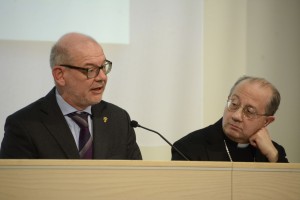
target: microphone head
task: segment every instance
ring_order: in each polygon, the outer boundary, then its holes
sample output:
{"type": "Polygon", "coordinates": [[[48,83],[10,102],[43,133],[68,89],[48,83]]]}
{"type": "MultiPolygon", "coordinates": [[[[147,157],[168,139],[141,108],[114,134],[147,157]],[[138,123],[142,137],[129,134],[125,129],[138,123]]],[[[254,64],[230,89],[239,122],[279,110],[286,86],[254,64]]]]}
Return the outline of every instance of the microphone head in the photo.
{"type": "Polygon", "coordinates": [[[135,128],[138,127],[138,122],[134,120],[133,119],[130,123],[131,127],[135,128]]]}

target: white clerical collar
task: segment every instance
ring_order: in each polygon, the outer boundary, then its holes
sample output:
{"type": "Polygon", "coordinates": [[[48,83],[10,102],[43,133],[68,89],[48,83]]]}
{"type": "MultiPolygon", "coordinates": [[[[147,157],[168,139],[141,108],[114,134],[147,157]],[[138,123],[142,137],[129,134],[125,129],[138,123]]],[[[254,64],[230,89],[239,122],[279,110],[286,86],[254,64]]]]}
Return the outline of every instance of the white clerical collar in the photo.
{"type": "Polygon", "coordinates": [[[245,148],[249,146],[249,143],[245,144],[239,143],[237,145],[238,148],[245,148]]]}

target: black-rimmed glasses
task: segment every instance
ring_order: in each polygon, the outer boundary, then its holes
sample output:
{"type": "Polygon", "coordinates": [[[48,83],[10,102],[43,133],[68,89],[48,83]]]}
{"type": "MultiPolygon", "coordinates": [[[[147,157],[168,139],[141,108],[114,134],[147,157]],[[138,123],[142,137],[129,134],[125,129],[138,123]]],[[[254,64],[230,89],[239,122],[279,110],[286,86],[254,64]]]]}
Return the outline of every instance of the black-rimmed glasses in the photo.
{"type": "Polygon", "coordinates": [[[61,64],[60,66],[66,67],[71,69],[75,69],[80,71],[86,75],[88,79],[95,78],[99,73],[101,69],[106,75],[111,71],[112,67],[112,62],[108,60],[105,60],[103,64],[100,66],[96,66],[88,68],[79,67],[66,64],[61,64]]]}

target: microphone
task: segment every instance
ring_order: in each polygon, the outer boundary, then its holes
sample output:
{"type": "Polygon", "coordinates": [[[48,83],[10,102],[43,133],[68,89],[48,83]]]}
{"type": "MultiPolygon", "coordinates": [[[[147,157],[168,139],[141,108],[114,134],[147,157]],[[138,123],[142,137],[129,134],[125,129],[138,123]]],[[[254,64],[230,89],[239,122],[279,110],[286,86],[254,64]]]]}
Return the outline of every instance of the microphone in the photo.
{"type": "Polygon", "coordinates": [[[142,126],[138,124],[138,122],[134,120],[133,119],[130,123],[131,127],[135,128],[138,127],[142,128],[155,133],[157,134],[166,142],[174,149],[175,149],[177,153],[179,153],[182,157],[188,161],[190,160],[181,152],[173,145],[164,137],[159,133],[158,132],[142,126]]]}

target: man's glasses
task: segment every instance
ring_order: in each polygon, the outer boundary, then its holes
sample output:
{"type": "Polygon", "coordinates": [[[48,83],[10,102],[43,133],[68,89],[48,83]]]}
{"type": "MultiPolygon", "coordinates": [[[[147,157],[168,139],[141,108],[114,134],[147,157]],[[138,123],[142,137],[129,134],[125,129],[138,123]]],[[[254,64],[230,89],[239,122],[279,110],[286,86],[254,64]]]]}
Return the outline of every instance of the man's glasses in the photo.
{"type": "Polygon", "coordinates": [[[105,60],[103,64],[100,66],[92,67],[88,68],[84,68],[70,65],[64,64],[59,65],[65,67],[72,69],[75,69],[80,71],[86,75],[88,79],[95,78],[99,73],[101,69],[106,75],[111,71],[112,67],[112,62],[108,60],[105,60]]]}
{"type": "MultiPolygon", "coordinates": [[[[244,116],[248,119],[255,119],[261,116],[271,116],[267,114],[258,114],[255,108],[254,108],[250,106],[244,106],[242,110],[244,116]]],[[[229,99],[227,102],[227,107],[228,111],[233,112],[237,111],[241,106],[241,103],[236,99],[229,99]]]]}

